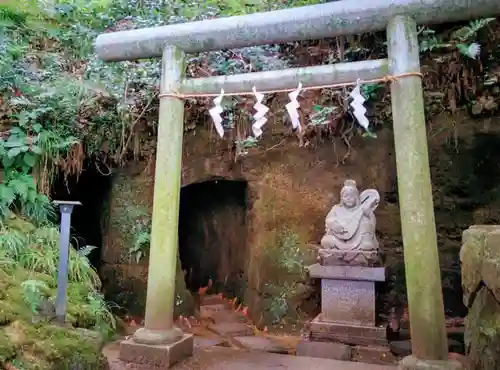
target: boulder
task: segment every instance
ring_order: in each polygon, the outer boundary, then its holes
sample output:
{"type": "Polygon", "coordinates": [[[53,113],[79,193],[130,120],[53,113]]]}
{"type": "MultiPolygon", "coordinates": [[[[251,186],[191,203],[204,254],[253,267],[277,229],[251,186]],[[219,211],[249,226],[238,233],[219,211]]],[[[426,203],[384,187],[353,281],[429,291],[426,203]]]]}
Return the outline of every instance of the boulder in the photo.
{"type": "Polygon", "coordinates": [[[465,322],[465,332],[464,337],[466,350],[473,370],[492,370],[497,369],[500,362],[500,226],[492,225],[481,225],[471,227],[463,232],[463,245],[460,253],[464,304],[468,307],[469,312],[465,322]]]}
{"type": "Polygon", "coordinates": [[[466,320],[465,343],[467,352],[474,370],[492,370],[497,369],[500,362],[500,304],[487,286],[483,286],[476,295],[473,303],[466,320]]]}

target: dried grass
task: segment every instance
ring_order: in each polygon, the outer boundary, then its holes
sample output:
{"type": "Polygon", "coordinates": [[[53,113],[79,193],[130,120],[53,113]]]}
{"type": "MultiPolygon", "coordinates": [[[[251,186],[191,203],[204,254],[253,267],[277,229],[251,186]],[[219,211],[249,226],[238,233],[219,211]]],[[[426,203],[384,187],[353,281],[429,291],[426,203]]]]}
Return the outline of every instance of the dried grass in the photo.
{"type": "Polygon", "coordinates": [[[43,156],[39,164],[34,170],[34,178],[37,179],[37,185],[40,192],[44,194],[49,195],[52,188],[52,183],[59,171],[64,175],[65,180],[71,176],[76,176],[77,181],[83,169],[84,161],[86,156],[82,142],[78,142],[72,146],[65,156],[58,154],[54,157],[50,157],[46,155],[43,156]]]}

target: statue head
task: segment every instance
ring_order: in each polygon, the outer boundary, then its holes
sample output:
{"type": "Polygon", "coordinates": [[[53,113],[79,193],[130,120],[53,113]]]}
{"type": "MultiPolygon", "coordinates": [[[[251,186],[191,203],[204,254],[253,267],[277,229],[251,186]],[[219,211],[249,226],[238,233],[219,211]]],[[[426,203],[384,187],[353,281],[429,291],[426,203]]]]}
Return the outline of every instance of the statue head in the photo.
{"type": "Polygon", "coordinates": [[[359,206],[360,199],[359,198],[359,192],[357,188],[356,182],[353,180],[346,180],[341,190],[340,195],[340,204],[347,208],[353,208],[359,206]]]}

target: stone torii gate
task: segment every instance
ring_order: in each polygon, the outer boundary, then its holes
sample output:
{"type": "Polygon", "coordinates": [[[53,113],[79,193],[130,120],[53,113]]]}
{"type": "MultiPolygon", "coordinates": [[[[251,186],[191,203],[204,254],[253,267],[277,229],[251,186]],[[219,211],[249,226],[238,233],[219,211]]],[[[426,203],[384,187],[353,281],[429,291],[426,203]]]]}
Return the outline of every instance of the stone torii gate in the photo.
{"type": "Polygon", "coordinates": [[[382,78],[388,75],[407,75],[391,82],[392,106],[399,195],[413,355],[411,363],[403,368],[427,368],[430,363],[447,369],[447,342],[427,146],[424,108],[416,24],[433,24],[500,15],[500,0],[342,0],[324,4],[249,15],[102,34],[96,39],[96,52],[103,61],[120,61],[162,57],[161,97],[159,114],[151,240],[145,323],[145,328],[137,331],[132,339],[122,343],[120,356],[123,360],[148,363],[167,367],[193,353],[193,338],[173,325],[174,292],[178,239],[178,227],[184,111],[184,102],[177,94],[218,94],[222,87],[227,94],[251,91],[253,85],[260,91],[296,88],[300,81],[304,87],[382,78]],[[185,54],[259,45],[318,39],[383,30],[387,30],[388,46],[388,59],[366,61],[273,71],[191,79],[185,79],[185,54]]]}

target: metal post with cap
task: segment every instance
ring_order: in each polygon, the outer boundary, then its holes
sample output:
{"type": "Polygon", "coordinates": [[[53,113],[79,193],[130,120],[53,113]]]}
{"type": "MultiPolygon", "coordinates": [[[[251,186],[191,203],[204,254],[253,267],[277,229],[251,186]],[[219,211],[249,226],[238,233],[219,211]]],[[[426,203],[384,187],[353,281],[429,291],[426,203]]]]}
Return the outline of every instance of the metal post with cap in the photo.
{"type": "Polygon", "coordinates": [[[58,272],[57,283],[57,291],[55,307],[56,321],[61,324],[65,324],[67,300],[68,274],[69,250],[71,216],[74,205],[81,205],[81,203],[77,201],[54,201],[53,203],[59,207],[61,215],[60,229],[59,252],[58,272]]]}

